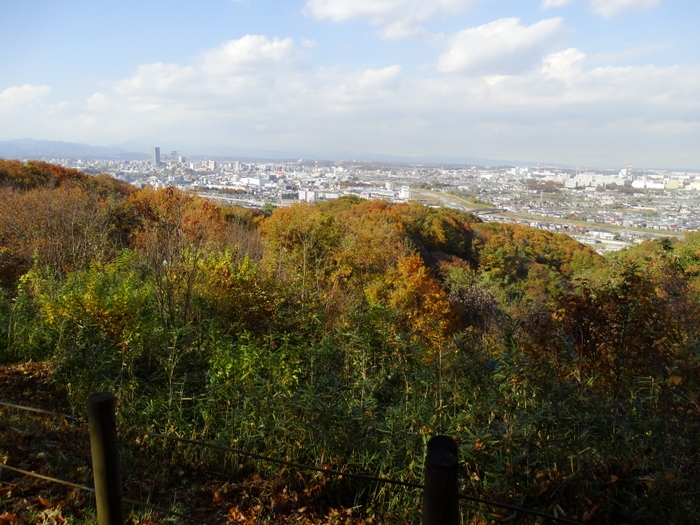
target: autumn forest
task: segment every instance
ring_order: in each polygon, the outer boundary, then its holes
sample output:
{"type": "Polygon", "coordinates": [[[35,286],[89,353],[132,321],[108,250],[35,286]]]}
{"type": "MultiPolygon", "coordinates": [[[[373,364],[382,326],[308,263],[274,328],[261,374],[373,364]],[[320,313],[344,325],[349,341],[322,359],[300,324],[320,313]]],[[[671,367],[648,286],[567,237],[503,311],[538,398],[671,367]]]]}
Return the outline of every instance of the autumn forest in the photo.
{"type": "MultiPolygon", "coordinates": [[[[300,463],[421,482],[426,440],[439,433],[455,437],[460,447],[461,492],[591,523],[700,523],[700,455],[700,234],[645,243],[604,257],[567,236],[509,224],[485,223],[473,214],[446,209],[352,198],[260,210],[222,206],[173,188],[137,190],[105,175],[91,176],[50,164],[0,160],[0,367],[41,366],[53,395],[50,407],[84,416],[87,396],[106,389],[118,396],[118,427],[143,429],[222,444],[300,463]]],[[[271,484],[269,506],[237,503],[241,516],[252,515],[257,522],[291,520],[303,506],[311,523],[332,523],[337,509],[353,509],[352,523],[419,523],[420,494],[409,490],[303,476],[269,464],[212,454],[198,449],[145,441],[138,446],[155,464],[124,456],[143,472],[167,463],[185,471],[217,471],[235,483],[255,477],[271,484]],[[309,503],[293,504],[291,493],[309,503]]],[[[462,506],[464,523],[535,523],[534,518],[478,506],[462,506]]],[[[1,455],[6,463],[21,459],[10,429],[23,424],[7,411],[0,413],[1,455]]],[[[61,512],[76,523],[89,523],[91,513],[68,501],[61,512]]],[[[27,524],[34,518],[15,509],[8,498],[1,509],[27,524]]],[[[133,523],[159,523],[134,515],[133,523]]],[[[9,388],[0,398],[13,401],[9,388]]]]}

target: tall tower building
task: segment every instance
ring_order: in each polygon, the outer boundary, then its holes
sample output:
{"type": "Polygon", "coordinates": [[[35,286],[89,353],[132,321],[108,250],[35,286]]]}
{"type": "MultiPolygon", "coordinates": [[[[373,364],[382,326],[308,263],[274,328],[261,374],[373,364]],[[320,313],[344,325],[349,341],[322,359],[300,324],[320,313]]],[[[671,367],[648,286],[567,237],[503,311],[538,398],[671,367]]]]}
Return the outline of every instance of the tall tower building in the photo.
{"type": "Polygon", "coordinates": [[[153,167],[158,167],[161,165],[160,152],[160,148],[156,146],[152,147],[152,157],[151,161],[153,167]]]}

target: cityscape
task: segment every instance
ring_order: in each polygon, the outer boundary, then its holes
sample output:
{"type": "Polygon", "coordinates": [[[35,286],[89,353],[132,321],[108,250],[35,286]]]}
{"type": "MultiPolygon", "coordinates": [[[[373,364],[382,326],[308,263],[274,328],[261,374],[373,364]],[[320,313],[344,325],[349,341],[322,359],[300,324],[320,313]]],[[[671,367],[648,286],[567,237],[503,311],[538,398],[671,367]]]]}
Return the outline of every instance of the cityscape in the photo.
{"type": "Polygon", "coordinates": [[[48,158],[44,160],[93,174],[104,173],[140,188],[150,186],[157,188],[173,186],[219,202],[254,208],[286,206],[300,202],[312,203],[352,195],[365,199],[384,199],[390,202],[416,201],[429,206],[444,206],[474,213],[484,221],[512,223],[568,234],[602,253],[621,249],[644,240],[668,236],[682,236],[684,232],[695,231],[700,224],[700,175],[691,171],[635,170],[632,165],[619,169],[569,168],[538,166],[527,167],[408,164],[347,160],[336,161],[205,158],[189,159],[175,150],[163,155],[157,146],[152,148],[150,160],[76,159],[48,158]]]}

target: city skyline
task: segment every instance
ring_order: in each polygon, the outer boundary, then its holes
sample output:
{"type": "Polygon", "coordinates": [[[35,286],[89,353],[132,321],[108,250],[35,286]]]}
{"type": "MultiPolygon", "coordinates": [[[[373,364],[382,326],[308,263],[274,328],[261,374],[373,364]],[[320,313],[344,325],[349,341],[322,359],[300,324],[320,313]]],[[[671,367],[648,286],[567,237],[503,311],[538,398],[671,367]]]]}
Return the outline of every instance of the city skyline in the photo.
{"type": "Polygon", "coordinates": [[[700,6],[689,0],[553,0],[523,2],[490,0],[380,0],[372,1],[310,0],[291,3],[219,0],[195,6],[182,2],[125,2],[115,6],[100,6],[80,0],[4,5],[5,29],[0,36],[2,79],[0,85],[0,141],[27,137],[148,151],[156,143],[175,149],[203,152],[228,148],[309,152],[330,157],[362,152],[409,157],[475,157],[594,166],[655,166],[700,169],[700,64],[693,24],[700,14],[700,6]]]}

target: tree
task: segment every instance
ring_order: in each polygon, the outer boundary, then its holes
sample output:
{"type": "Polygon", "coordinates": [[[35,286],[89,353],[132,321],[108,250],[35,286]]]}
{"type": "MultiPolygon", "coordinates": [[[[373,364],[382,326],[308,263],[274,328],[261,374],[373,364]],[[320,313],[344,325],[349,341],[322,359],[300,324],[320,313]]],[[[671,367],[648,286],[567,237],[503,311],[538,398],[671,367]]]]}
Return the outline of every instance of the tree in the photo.
{"type": "Polygon", "coordinates": [[[264,256],[268,270],[275,278],[289,283],[300,299],[302,305],[315,298],[322,302],[327,278],[332,269],[332,255],[340,242],[340,225],[336,219],[318,208],[302,204],[276,210],[262,225],[264,256]]]}
{"type": "Polygon", "coordinates": [[[62,275],[74,270],[86,268],[92,261],[103,261],[113,256],[119,248],[124,247],[114,226],[113,214],[118,204],[101,200],[95,195],[80,187],[61,187],[56,189],[40,188],[24,193],[8,188],[0,190],[0,206],[5,211],[0,217],[0,272],[4,286],[12,286],[22,274],[29,270],[33,263],[62,275]]]}
{"type": "Polygon", "coordinates": [[[682,331],[676,328],[679,320],[672,317],[668,298],[644,269],[634,262],[620,261],[616,265],[610,279],[597,287],[588,281],[582,281],[575,292],[568,294],[562,298],[554,315],[559,329],[561,340],[567,343],[574,354],[584,359],[584,370],[591,374],[601,374],[613,385],[627,377],[643,375],[654,376],[665,373],[669,365],[684,343],[682,331]]]}
{"type": "Polygon", "coordinates": [[[203,199],[186,194],[174,188],[157,190],[145,189],[131,196],[128,203],[139,217],[140,223],[132,235],[132,243],[142,256],[144,264],[153,277],[161,316],[166,326],[173,326],[179,323],[187,324],[190,319],[192,294],[197,279],[200,273],[200,261],[206,254],[224,248],[225,225],[220,208],[203,199]]]}
{"type": "Polygon", "coordinates": [[[376,304],[396,310],[400,317],[398,329],[403,334],[437,345],[442,344],[454,329],[454,315],[445,292],[436,279],[432,277],[418,254],[411,253],[398,259],[396,268],[390,269],[383,279],[371,284],[365,291],[370,304],[376,304]]]}

